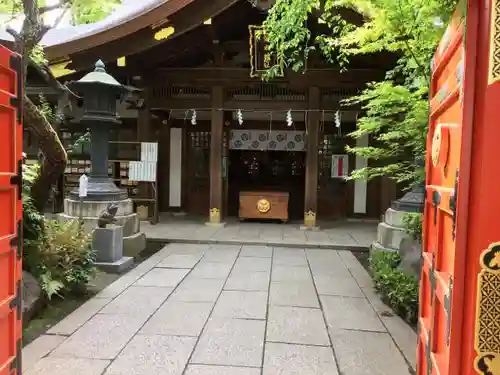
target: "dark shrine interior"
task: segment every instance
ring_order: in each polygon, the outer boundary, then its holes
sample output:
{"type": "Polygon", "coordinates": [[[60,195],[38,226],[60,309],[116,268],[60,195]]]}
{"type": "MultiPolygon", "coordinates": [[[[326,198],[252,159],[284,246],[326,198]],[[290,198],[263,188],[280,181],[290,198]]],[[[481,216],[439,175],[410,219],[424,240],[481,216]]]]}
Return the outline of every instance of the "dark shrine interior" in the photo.
{"type": "Polygon", "coordinates": [[[248,150],[229,150],[229,156],[228,175],[229,179],[228,194],[228,212],[230,216],[238,217],[239,197],[240,191],[275,191],[288,192],[290,195],[289,206],[289,214],[291,220],[303,218],[304,206],[305,164],[305,152],[270,151],[248,150]]]}

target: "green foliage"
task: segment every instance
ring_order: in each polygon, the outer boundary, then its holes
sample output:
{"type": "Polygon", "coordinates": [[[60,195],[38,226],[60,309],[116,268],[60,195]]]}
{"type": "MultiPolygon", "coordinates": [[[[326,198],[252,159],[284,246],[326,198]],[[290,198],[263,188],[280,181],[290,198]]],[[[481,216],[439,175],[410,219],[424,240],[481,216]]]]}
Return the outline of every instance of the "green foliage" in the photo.
{"type": "Polygon", "coordinates": [[[399,315],[406,321],[411,324],[416,324],[418,313],[419,289],[418,281],[414,277],[403,272],[397,269],[400,259],[399,253],[391,252],[376,251],[371,254],[369,262],[373,277],[374,288],[380,293],[384,301],[399,315]]]}
{"type": "Polygon", "coordinates": [[[91,248],[91,235],[84,233],[78,220],[70,220],[62,223],[56,220],[45,220],[44,232],[39,241],[30,241],[26,242],[24,260],[26,269],[32,273],[40,282],[43,289],[49,299],[56,294],[62,296],[68,293],[79,293],[84,291],[88,282],[94,273],[95,254],[91,248]]]}
{"type": "MultiPolygon", "coordinates": [[[[361,104],[363,111],[358,123],[359,129],[351,134],[354,139],[369,133],[372,143],[370,147],[349,147],[349,152],[366,157],[369,161],[369,166],[352,174],[352,178],[368,179],[382,175],[386,175],[400,182],[414,183],[423,179],[423,169],[415,163],[415,159],[424,156],[428,114],[428,102],[427,97],[430,81],[430,61],[456,4],[458,0],[324,0],[277,0],[264,24],[265,33],[269,43],[267,53],[278,56],[278,62],[299,72],[305,66],[304,61],[313,48],[341,68],[345,70],[351,57],[382,52],[392,52],[398,59],[396,66],[388,72],[385,81],[371,84],[358,96],[343,103],[344,105],[361,104]],[[364,17],[364,25],[354,25],[341,18],[340,13],[347,8],[355,10],[364,17]],[[313,16],[318,18],[324,30],[315,36],[308,30],[307,23],[313,16]]],[[[276,68],[271,67],[264,78],[272,78],[276,68]]]]}
{"type": "Polygon", "coordinates": [[[23,237],[25,241],[40,241],[44,231],[44,216],[35,208],[35,203],[30,194],[31,188],[33,184],[40,172],[40,167],[37,163],[32,165],[23,165],[23,189],[22,193],[23,199],[23,237]]]}
{"type": "Polygon", "coordinates": [[[73,0],[71,3],[71,9],[73,17],[75,24],[86,24],[95,22],[100,20],[104,18],[111,13],[114,8],[121,3],[121,0],[73,0]]]}
{"type": "Polygon", "coordinates": [[[406,213],[403,219],[404,227],[406,233],[413,239],[422,242],[422,223],[423,215],[420,213],[406,213]]]}

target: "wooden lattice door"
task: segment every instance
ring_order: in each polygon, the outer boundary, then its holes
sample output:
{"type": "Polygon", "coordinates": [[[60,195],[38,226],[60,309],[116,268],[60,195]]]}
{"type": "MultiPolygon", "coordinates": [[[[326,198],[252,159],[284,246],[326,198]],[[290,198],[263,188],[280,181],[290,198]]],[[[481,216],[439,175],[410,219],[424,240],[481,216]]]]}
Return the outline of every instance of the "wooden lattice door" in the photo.
{"type": "Polygon", "coordinates": [[[21,375],[22,321],[22,221],[22,207],[21,192],[22,170],[22,121],[21,105],[22,101],[21,70],[21,60],[19,56],[0,45],[0,144],[0,206],[2,210],[0,217],[0,375],[21,375]]]}
{"type": "Polygon", "coordinates": [[[186,211],[191,214],[200,215],[208,215],[210,203],[210,132],[207,127],[202,126],[206,124],[200,124],[188,130],[187,145],[187,170],[186,168],[187,177],[186,186],[187,190],[186,199],[186,211]]]}

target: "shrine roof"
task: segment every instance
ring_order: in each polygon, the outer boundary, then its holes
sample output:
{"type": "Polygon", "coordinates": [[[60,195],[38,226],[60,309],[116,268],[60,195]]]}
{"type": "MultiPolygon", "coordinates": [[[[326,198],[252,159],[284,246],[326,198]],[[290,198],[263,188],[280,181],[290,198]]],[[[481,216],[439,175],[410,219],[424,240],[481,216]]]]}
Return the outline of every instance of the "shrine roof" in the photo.
{"type": "MultiPolygon", "coordinates": [[[[88,49],[105,44],[109,42],[126,36],[151,25],[164,22],[168,17],[196,0],[124,0],[121,6],[120,6],[106,18],[101,21],[90,24],[60,27],[49,30],[43,39],[42,44],[46,47],[46,51],[51,60],[56,60],[67,56],[74,53],[82,52],[88,49]]],[[[0,29],[0,41],[9,42],[13,41],[13,37],[4,30],[6,29],[0,29]]]]}

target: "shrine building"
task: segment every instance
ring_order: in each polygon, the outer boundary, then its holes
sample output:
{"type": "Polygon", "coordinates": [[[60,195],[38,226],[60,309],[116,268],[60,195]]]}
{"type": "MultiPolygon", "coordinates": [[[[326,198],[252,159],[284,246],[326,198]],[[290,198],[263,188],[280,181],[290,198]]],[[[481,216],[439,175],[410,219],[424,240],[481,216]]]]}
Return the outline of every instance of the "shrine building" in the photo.
{"type": "MultiPolygon", "coordinates": [[[[78,79],[93,69],[96,61],[101,60],[106,64],[106,70],[122,84],[141,90],[129,93],[120,104],[118,114],[122,123],[113,135],[114,142],[110,146],[110,174],[138,205],[147,204],[152,212],[181,212],[194,216],[202,216],[215,223],[231,218],[270,218],[286,221],[301,221],[313,227],[317,220],[330,220],[354,217],[378,218],[396,197],[396,187],[387,179],[346,181],[345,177],[354,169],[367,166],[366,159],[345,153],[345,146],[367,146],[372,141],[366,137],[355,140],[347,135],[354,130],[362,108],[341,106],[340,101],[359,93],[368,82],[383,79],[386,70],[394,65],[395,58],[385,53],[353,58],[345,72],[312,53],[302,74],[284,69],[280,76],[270,81],[261,80],[261,74],[265,67],[262,39],[255,37],[272,1],[224,0],[151,0],[127,8],[98,23],[51,30],[43,41],[54,75],[63,82],[78,79]],[[137,159],[140,142],[158,143],[156,183],[130,181],[128,163],[137,159]]],[[[74,187],[80,174],[89,171],[89,150],[84,142],[70,154],[70,160],[61,188],[62,193],[74,187]]],[[[42,93],[55,105],[59,99],[57,93],[29,77],[28,95],[42,93]]],[[[58,129],[62,142],[68,146],[82,134],[68,123],[58,129]]],[[[36,144],[27,135],[24,148],[31,154],[36,153],[36,144]]],[[[351,10],[345,10],[343,16],[360,23],[363,18],[351,10]]],[[[308,26],[313,32],[325,26],[312,19],[308,26]]]]}

